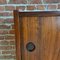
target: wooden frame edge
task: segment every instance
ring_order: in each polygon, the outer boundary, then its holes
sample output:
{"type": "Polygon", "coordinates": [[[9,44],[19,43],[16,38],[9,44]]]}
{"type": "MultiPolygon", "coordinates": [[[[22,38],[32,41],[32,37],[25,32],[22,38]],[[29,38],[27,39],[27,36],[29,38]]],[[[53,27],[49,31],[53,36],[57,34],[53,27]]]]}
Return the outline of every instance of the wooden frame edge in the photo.
{"type": "Polygon", "coordinates": [[[42,16],[40,17],[44,16],[46,17],[49,16],[60,16],[60,11],[39,11],[35,12],[19,12],[19,16],[42,16]]]}
{"type": "Polygon", "coordinates": [[[21,60],[21,49],[20,42],[21,44],[20,35],[20,31],[19,26],[20,28],[19,19],[19,14],[18,10],[14,10],[13,12],[14,16],[14,23],[15,31],[15,35],[16,47],[16,60],[21,60]],[[18,40],[18,41],[17,42],[17,40],[18,40]]]}

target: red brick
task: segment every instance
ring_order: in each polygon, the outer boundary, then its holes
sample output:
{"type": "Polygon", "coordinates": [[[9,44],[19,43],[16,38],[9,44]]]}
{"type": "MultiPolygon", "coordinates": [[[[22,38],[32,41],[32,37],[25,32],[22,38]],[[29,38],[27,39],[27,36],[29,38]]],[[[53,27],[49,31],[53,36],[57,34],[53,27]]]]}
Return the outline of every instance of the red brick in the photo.
{"type": "Polygon", "coordinates": [[[10,54],[15,55],[16,52],[14,51],[2,51],[2,54],[10,54]]]}
{"type": "Polygon", "coordinates": [[[26,4],[28,2],[25,0],[16,0],[16,3],[19,4],[26,4]]]}
{"type": "Polygon", "coordinates": [[[7,60],[12,59],[16,59],[16,56],[8,55],[2,55],[4,56],[0,56],[0,59],[9,59],[7,60]]]}
{"type": "Polygon", "coordinates": [[[4,11],[5,7],[4,9],[4,6],[0,6],[0,11],[4,11]]]}
{"type": "Polygon", "coordinates": [[[10,4],[24,4],[28,2],[25,0],[10,0],[9,3],[10,4]]]}
{"type": "Polygon", "coordinates": [[[15,49],[15,46],[0,46],[0,50],[10,50],[15,49]]]}
{"type": "Polygon", "coordinates": [[[0,16],[4,16],[4,13],[2,12],[0,12],[0,16]]]}
{"type": "Polygon", "coordinates": [[[0,40],[4,40],[4,37],[6,36],[0,36],[0,40]]]}
{"type": "Polygon", "coordinates": [[[0,25],[0,29],[10,29],[11,27],[12,26],[4,25],[0,25]]]}
{"type": "Polygon", "coordinates": [[[6,4],[6,0],[0,0],[0,4],[6,4]]]}
{"type": "Polygon", "coordinates": [[[15,29],[15,27],[16,26],[12,25],[12,29],[15,29]]]}
{"type": "Polygon", "coordinates": [[[15,39],[14,41],[10,41],[0,40],[0,45],[3,45],[1,46],[6,45],[6,46],[9,45],[15,45],[15,39]]]}
{"type": "Polygon", "coordinates": [[[58,9],[60,9],[60,4],[58,4],[58,9]]]}
{"type": "Polygon", "coordinates": [[[15,30],[11,30],[10,29],[9,34],[15,34],[15,30]]]}
{"type": "Polygon", "coordinates": [[[4,14],[4,16],[13,16],[13,13],[11,12],[7,12],[2,14],[4,14]]]}
{"type": "Polygon", "coordinates": [[[8,31],[4,30],[0,30],[0,34],[8,34],[8,31]]]}
{"type": "Polygon", "coordinates": [[[35,10],[35,6],[27,6],[27,10],[35,10]]]}
{"type": "Polygon", "coordinates": [[[16,4],[16,0],[9,0],[9,4],[16,4]]]}
{"type": "Polygon", "coordinates": [[[5,18],[4,23],[14,23],[14,20],[12,19],[6,19],[5,18]]]}
{"type": "Polygon", "coordinates": [[[47,6],[49,10],[56,9],[56,5],[49,5],[47,6]]]}
{"type": "Polygon", "coordinates": [[[7,41],[0,41],[0,45],[9,45],[9,42],[7,41]]]}
{"type": "Polygon", "coordinates": [[[10,45],[15,45],[15,41],[10,41],[10,45]]]}
{"type": "Polygon", "coordinates": [[[37,10],[45,10],[46,5],[38,5],[37,8],[37,10]]]}
{"type": "Polygon", "coordinates": [[[13,13],[9,12],[0,12],[0,16],[13,16],[13,13]]]}
{"type": "Polygon", "coordinates": [[[0,50],[0,54],[1,56],[1,52],[0,50]]]}
{"type": "Polygon", "coordinates": [[[41,0],[28,0],[28,4],[40,4],[41,2],[41,0]]]}
{"type": "Polygon", "coordinates": [[[5,10],[8,11],[16,10],[15,9],[15,7],[13,6],[5,6],[5,10]]]}
{"type": "Polygon", "coordinates": [[[4,19],[0,19],[0,23],[4,23],[4,19]]]}
{"type": "Polygon", "coordinates": [[[16,6],[16,10],[25,10],[25,6],[16,6]]]}
{"type": "Polygon", "coordinates": [[[7,40],[10,40],[15,39],[15,36],[5,36],[6,41],[7,40]]]}
{"type": "Polygon", "coordinates": [[[44,0],[45,3],[59,3],[60,1],[60,0],[44,0]]]}

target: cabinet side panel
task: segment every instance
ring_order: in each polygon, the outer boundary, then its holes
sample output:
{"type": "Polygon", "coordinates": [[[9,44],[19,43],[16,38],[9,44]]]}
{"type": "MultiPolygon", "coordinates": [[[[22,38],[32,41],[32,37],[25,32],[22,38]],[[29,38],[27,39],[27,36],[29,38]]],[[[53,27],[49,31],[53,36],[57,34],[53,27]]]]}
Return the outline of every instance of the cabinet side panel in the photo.
{"type": "Polygon", "coordinates": [[[15,35],[16,39],[15,37],[16,41],[16,60],[21,60],[21,47],[20,43],[21,45],[20,34],[20,29],[19,16],[19,12],[18,11],[14,11],[14,21],[15,31],[15,35]]]}

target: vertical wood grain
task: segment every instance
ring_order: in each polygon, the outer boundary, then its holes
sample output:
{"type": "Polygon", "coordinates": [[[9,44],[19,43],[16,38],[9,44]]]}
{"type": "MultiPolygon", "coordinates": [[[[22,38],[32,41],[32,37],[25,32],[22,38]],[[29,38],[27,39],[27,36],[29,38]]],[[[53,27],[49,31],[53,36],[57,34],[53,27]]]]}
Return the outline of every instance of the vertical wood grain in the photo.
{"type": "Polygon", "coordinates": [[[15,23],[14,21],[15,25],[15,29],[16,43],[16,60],[60,60],[60,12],[34,12],[36,13],[32,12],[34,13],[27,12],[23,13],[23,12],[14,11],[14,19],[15,23]],[[30,52],[26,49],[26,45],[29,41],[30,42],[34,43],[36,47],[34,51],[30,52]]]}
{"type": "Polygon", "coordinates": [[[60,23],[59,17],[54,16],[56,17],[51,16],[53,17],[24,17],[22,18],[23,24],[23,35],[22,33],[24,42],[24,47],[22,48],[24,48],[23,52],[24,52],[22,56],[24,57],[24,60],[59,60],[60,58],[59,59],[60,51],[60,29],[59,31],[60,27],[59,21],[60,23]],[[26,44],[29,42],[33,42],[34,43],[36,47],[35,51],[31,52],[27,51],[26,46],[26,44]]]}
{"type": "Polygon", "coordinates": [[[20,21],[19,16],[19,15],[18,11],[15,11],[13,12],[14,16],[14,23],[15,29],[15,33],[16,45],[16,60],[21,60],[21,55],[22,57],[21,52],[21,42],[20,35],[21,37],[20,32],[20,26],[19,19],[20,21]]]}

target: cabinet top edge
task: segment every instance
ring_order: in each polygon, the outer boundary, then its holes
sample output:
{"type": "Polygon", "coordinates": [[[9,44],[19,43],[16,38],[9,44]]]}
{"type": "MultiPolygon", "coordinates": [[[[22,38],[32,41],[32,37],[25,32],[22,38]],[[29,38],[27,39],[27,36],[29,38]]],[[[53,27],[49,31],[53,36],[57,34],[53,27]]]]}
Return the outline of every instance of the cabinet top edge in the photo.
{"type": "Polygon", "coordinates": [[[17,10],[14,10],[14,13],[18,13],[20,17],[21,16],[60,16],[60,11],[31,11],[21,12],[17,10]]]}

